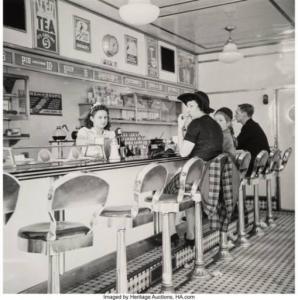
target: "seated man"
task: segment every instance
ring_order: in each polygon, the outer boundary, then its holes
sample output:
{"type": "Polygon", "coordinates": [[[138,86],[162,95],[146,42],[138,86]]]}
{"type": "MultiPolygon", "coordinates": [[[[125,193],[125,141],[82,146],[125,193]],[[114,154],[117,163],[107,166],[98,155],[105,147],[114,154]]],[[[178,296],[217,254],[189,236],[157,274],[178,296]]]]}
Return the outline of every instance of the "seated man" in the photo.
{"type": "Polygon", "coordinates": [[[250,165],[247,172],[247,177],[251,174],[253,167],[254,162],[256,157],[261,150],[266,150],[270,154],[270,150],[267,138],[264,132],[258,123],[255,122],[252,118],[254,111],[254,107],[250,104],[240,104],[236,111],[235,117],[237,121],[242,124],[242,128],[240,133],[237,138],[238,145],[236,149],[240,149],[248,151],[251,153],[251,160],[250,165]]]}

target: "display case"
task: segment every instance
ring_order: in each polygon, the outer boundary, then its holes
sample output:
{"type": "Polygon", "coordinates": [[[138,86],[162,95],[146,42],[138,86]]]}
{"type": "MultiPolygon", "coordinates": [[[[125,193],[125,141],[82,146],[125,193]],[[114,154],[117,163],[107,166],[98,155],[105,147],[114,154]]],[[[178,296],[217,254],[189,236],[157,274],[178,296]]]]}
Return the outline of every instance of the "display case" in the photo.
{"type": "MultiPolygon", "coordinates": [[[[139,93],[129,93],[127,94],[121,94],[118,98],[113,100],[109,97],[100,97],[96,98],[96,103],[104,104],[109,108],[111,121],[113,123],[145,124],[152,125],[158,125],[173,126],[177,125],[177,119],[182,110],[181,101],[171,100],[165,97],[156,96],[139,93]]],[[[84,121],[91,107],[95,103],[89,103],[93,101],[88,101],[88,103],[80,103],[79,106],[80,122],[81,126],[84,126],[84,121]]]]}
{"type": "Polygon", "coordinates": [[[6,121],[17,120],[21,120],[28,119],[29,109],[29,102],[28,81],[28,77],[26,76],[19,75],[7,73],[3,73],[3,119],[6,121]]]}

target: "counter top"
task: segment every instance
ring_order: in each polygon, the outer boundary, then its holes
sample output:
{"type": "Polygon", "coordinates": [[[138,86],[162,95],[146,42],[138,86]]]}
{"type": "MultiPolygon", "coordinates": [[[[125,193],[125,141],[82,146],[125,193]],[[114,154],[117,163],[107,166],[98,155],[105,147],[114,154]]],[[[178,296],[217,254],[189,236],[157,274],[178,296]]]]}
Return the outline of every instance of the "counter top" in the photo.
{"type": "Polygon", "coordinates": [[[7,167],[3,170],[13,175],[20,180],[25,180],[41,178],[48,177],[52,177],[64,175],[70,172],[77,171],[94,171],[107,170],[121,168],[127,168],[137,166],[146,165],[153,162],[166,162],[186,160],[188,158],[183,158],[179,156],[172,157],[168,158],[152,159],[140,157],[135,156],[119,162],[93,161],[80,160],[74,161],[55,161],[47,163],[39,163],[19,165],[15,167],[7,167]]]}

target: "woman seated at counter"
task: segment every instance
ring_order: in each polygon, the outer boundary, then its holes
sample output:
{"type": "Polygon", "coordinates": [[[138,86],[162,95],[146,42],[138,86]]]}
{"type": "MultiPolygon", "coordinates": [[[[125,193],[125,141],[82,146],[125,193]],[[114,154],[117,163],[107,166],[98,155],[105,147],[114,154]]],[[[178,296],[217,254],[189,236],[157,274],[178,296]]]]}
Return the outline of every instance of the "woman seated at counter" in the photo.
{"type": "MultiPolygon", "coordinates": [[[[208,95],[201,91],[197,91],[193,93],[186,93],[177,97],[187,106],[186,113],[187,116],[181,115],[178,118],[178,144],[179,152],[182,157],[198,157],[206,161],[208,161],[214,158],[223,152],[223,133],[221,128],[215,120],[208,115],[214,111],[214,109],[210,108],[208,95]],[[184,130],[186,126],[188,127],[184,136],[184,130]],[[189,118],[191,118],[191,122],[187,124],[189,118]]],[[[186,241],[186,245],[194,246],[194,208],[186,209],[187,225],[187,230],[185,239],[186,241]]],[[[172,219],[170,229],[172,236],[171,240],[176,242],[179,238],[176,232],[175,224],[172,219]]],[[[167,187],[166,187],[165,192],[172,193],[176,191],[166,191],[167,187]]]]}
{"type": "Polygon", "coordinates": [[[107,107],[103,105],[95,103],[91,108],[85,120],[85,127],[81,128],[78,132],[76,141],[76,145],[80,146],[93,145],[88,147],[82,147],[82,153],[87,156],[102,156],[104,155],[102,146],[105,145],[105,152],[109,146],[111,139],[115,138],[115,134],[113,131],[109,131],[111,125],[109,117],[109,111],[107,107]],[[97,147],[96,145],[101,145],[101,147],[97,147]]]}

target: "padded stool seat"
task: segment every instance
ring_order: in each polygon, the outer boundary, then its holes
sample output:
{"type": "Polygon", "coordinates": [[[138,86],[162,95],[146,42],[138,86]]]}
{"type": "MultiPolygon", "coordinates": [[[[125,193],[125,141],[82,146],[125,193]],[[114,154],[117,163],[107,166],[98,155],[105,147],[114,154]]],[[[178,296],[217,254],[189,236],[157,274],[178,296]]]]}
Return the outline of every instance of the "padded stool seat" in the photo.
{"type": "MultiPolygon", "coordinates": [[[[127,205],[123,206],[111,206],[105,207],[105,209],[101,212],[101,216],[104,217],[125,217],[129,218],[134,216],[132,215],[133,207],[134,206],[127,205]]],[[[145,208],[139,207],[138,210],[138,214],[140,214],[150,212],[150,210],[149,208],[145,208]]]]}
{"type": "MultiPolygon", "coordinates": [[[[69,222],[65,222],[59,221],[57,223],[56,234],[56,238],[54,241],[50,241],[51,249],[55,252],[63,252],[72,250],[84,247],[88,247],[93,245],[93,236],[91,232],[88,234],[90,228],[80,223],[69,222]]],[[[46,253],[47,249],[47,236],[50,230],[50,222],[46,223],[38,223],[26,226],[21,228],[18,232],[18,237],[21,238],[19,245],[22,249],[24,251],[32,253],[46,253]]]]}
{"type": "Polygon", "coordinates": [[[48,256],[48,293],[55,294],[60,293],[60,275],[65,270],[64,256],[60,254],[71,250],[93,246],[93,231],[98,216],[104,207],[107,199],[109,188],[108,183],[95,174],[79,172],[72,172],[53,181],[49,189],[47,201],[48,206],[47,210],[49,217],[45,222],[32,224],[19,229],[18,234],[18,246],[20,250],[32,253],[42,253],[48,256]],[[58,213],[68,210],[67,216],[72,214],[71,209],[78,209],[84,206],[93,207],[91,219],[88,223],[90,228],[81,223],[65,221],[63,215],[61,220],[58,213]]]}
{"type": "MultiPolygon", "coordinates": [[[[177,203],[177,194],[162,194],[159,199],[159,202],[173,203],[177,203]]],[[[178,204],[182,204],[182,202],[191,201],[192,201],[192,199],[191,197],[187,195],[187,196],[184,195],[182,200],[183,201],[178,204]]],[[[148,197],[144,200],[147,202],[152,202],[153,197],[148,197]]]]}

